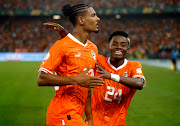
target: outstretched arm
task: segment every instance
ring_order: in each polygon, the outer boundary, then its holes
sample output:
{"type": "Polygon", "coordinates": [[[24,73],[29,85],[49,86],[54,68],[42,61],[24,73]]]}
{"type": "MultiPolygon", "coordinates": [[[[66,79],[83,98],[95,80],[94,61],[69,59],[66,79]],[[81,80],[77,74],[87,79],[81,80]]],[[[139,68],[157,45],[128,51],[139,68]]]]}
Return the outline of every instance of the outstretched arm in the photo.
{"type": "Polygon", "coordinates": [[[42,24],[45,26],[45,29],[52,29],[59,32],[59,33],[62,39],[63,38],[67,35],[67,33],[63,27],[57,23],[49,22],[45,23],[42,24]]]}
{"type": "Polygon", "coordinates": [[[88,69],[76,76],[64,77],[66,76],[59,76],[43,72],[44,71],[40,71],[39,73],[37,82],[38,86],[61,86],[68,85],[77,84],[84,87],[91,88],[97,88],[97,86],[102,86],[104,82],[103,81],[101,78],[95,77],[88,75],[88,71],[90,70],[90,66],[88,69]]]}
{"type": "Polygon", "coordinates": [[[113,74],[108,72],[100,66],[100,64],[96,62],[97,71],[96,69],[96,71],[101,74],[99,77],[104,77],[104,78],[116,81],[128,87],[141,90],[143,89],[143,85],[145,80],[141,78],[137,77],[139,78],[134,78],[126,77],[118,75],[114,75],[118,78],[113,78],[113,76],[112,78],[113,74]]]}

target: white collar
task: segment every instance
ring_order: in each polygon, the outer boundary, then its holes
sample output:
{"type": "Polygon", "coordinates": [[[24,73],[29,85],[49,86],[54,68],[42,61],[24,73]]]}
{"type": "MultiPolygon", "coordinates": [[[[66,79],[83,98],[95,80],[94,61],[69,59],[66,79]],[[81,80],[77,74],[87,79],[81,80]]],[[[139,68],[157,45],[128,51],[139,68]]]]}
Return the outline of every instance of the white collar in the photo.
{"type": "Polygon", "coordinates": [[[87,42],[84,44],[77,39],[70,33],[69,32],[67,36],[71,38],[72,40],[85,47],[86,45],[87,47],[87,42]]]}
{"type": "Polygon", "coordinates": [[[125,59],[123,64],[117,68],[114,67],[110,62],[110,56],[108,59],[108,62],[113,69],[117,71],[118,70],[124,67],[125,65],[126,67],[126,65],[128,61],[129,60],[125,59]]]}

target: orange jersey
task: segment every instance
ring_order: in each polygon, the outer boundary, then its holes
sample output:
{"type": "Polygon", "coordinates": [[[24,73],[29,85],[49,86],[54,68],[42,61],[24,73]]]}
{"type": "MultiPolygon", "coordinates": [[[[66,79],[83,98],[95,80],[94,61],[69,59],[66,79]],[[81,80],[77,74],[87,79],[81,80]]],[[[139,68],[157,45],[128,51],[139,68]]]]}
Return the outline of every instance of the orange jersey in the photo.
{"type": "MultiPolygon", "coordinates": [[[[133,89],[116,82],[108,79],[104,79],[105,83],[104,86],[102,86],[96,89],[93,89],[92,104],[93,124],[95,126],[123,126],[125,125],[125,121],[128,108],[132,98],[136,91],[136,89],[133,89]]],[[[144,79],[145,80],[144,76],[142,72],[142,67],[140,63],[136,61],[129,61],[125,59],[124,63],[116,69],[110,62],[110,58],[107,58],[99,54],[97,59],[99,64],[107,71],[111,73],[117,74],[122,76],[136,78],[136,77],[140,77],[144,79]]],[[[99,76],[99,73],[95,73],[96,76],[99,76]]]]}
{"type": "MultiPolygon", "coordinates": [[[[60,76],[75,76],[82,72],[86,69],[91,65],[90,73],[93,77],[94,76],[94,72],[96,57],[98,53],[97,47],[93,43],[88,40],[85,45],[83,44],[70,34],[67,35],[67,36],[60,40],[59,40],[52,46],[47,55],[41,64],[40,69],[40,71],[44,71],[44,72],[52,74],[55,72],[60,76]]],[[[58,86],[54,89],[56,89],[56,94],[55,96],[50,103],[48,107],[47,114],[47,125],[57,125],[59,126],[64,124],[67,125],[82,125],[82,123],[78,123],[81,121],[77,121],[80,117],[83,122],[82,117],[84,112],[86,99],[87,99],[88,89],[89,88],[82,87],[78,85],[67,85],[65,86],[58,86]],[[71,120],[67,120],[67,115],[71,115],[71,120]]]]}

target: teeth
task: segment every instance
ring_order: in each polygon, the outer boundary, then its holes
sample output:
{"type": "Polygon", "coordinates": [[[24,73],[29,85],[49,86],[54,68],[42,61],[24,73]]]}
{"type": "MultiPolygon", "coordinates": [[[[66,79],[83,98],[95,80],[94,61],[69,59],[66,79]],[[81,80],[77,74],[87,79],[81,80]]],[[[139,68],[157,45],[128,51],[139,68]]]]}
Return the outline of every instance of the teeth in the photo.
{"type": "Polygon", "coordinates": [[[120,51],[115,51],[116,54],[122,54],[122,52],[120,51]]]}

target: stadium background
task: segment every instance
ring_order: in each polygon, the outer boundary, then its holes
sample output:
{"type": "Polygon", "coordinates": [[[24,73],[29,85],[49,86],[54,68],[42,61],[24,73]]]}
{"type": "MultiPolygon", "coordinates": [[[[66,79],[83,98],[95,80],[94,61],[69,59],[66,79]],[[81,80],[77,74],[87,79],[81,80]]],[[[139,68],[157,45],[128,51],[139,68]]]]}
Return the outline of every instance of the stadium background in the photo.
{"type": "MultiPolygon", "coordinates": [[[[95,0],[83,0],[38,0],[34,1],[30,0],[1,0],[0,5],[0,77],[0,126],[45,126],[45,121],[46,109],[51,99],[55,93],[53,87],[38,87],[36,83],[40,62],[49,49],[56,40],[61,38],[57,32],[50,30],[45,30],[42,23],[51,21],[59,23],[64,26],[67,31],[72,32],[72,26],[65,17],[63,17],[61,10],[62,6],[68,3],[72,5],[78,3],[87,3],[96,9],[97,15],[101,18],[100,27],[99,25],[100,31],[98,34],[91,34],[90,39],[99,47],[99,53],[109,57],[109,53],[107,49],[109,34],[116,30],[124,30],[129,34],[131,41],[131,48],[127,57],[129,60],[138,60],[143,64],[144,72],[147,81],[147,85],[142,91],[138,91],[132,100],[127,116],[126,126],[179,126],[180,122],[179,118],[180,112],[180,94],[179,90],[180,80],[180,71],[171,71],[170,66],[171,50],[176,47],[180,51],[180,0],[95,0]],[[58,17],[59,15],[61,19],[54,19],[58,17]],[[152,66],[155,64],[159,66],[152,66]]],[[[180,69],[179,60],[178,62],[179,67],[180,69]]]]}

